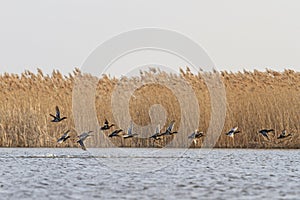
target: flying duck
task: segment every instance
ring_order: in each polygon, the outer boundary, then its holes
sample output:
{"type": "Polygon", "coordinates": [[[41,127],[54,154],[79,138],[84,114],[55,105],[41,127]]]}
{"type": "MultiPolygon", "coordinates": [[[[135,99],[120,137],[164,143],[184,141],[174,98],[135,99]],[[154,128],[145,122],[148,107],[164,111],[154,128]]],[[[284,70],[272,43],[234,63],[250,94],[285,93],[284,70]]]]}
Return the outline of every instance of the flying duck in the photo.
{"type": "Polygon", "coordinates": [[[204,136],[204,133],[202,132],[200,132],[196,129],[189,137],[188,135],[188,139],[195,139],[200,138],[204,136]]]}
{"type": "Polygon", "coordinates": [[[64,142],[69,138],[71,137],[67,134],[71,131],[69,130],[68,130],[56,141],[59,143],[63,143],[64,142]]]}
{"type": "Polygon", "coordinates": [[[107,130],[114,126],[114,124],[109,125],[109,123],[107,119],[105,119],[104,125],[99,129],[102,130],[107,130]]]}
{"type": "Polygon", "coordinates": [[[263,129],[258,132],[263,135],[263,136],[269,140],[268,132],[269,133],[270,132],[274,132],[274,129],[263,129]]]}
{"type": "Polygon", "coordinates": [[[153,138],[155,140],[159,140],[162,138],[158,135],[160,135],[160,126],[159,124],[156,128],[155,132],[156,133],[149,138],[153,138]]]}
{"type": "Polygon", "coordinates": [[[133,123],[131,122],[127,132],[127,134],[123,135],[124,140],[125,139],[134,137],[135,136],[139,134],[133,133],[133,123]]]}
{"type": "Polygon", "coordinates": [[[189,137],[188,135],[188,139],[193,139],[193,142],[196,146],[197,142],[197,138],[198,139],[204,136],[204,133],[202,132],[200,132],[196,129],[189,137]]]}
{"type": "Polygon", "coordinates": [[[122,129],[118,129],[114,131],[107,137],[113,137],[120,136],[119,133],[123,131],[122,129]]]}
{"type": "Polygon", "coordinates": [[[55,116],[51,114],[49,115],[54,118],[50,121],[53,122],[59,122],[67,118],[68,117],[62,117],[61,119],[60,114],[60,112],[58,106],[56,106],[56,115],[55,116]]]}
{"type": "Polygon", "coordinates": [[[286,132],[286,130],[284,129],[277,139],[281,139],[292,136],[292,134],[291,133],[287,135],[286,132]]]}
{"type": "Polygon", "coordinates": [[[86,148],[83,142],[90,136],[91,136],[90,133],[94,131],[88,131],[90,132],[85,132],[78,136],[79,140],[76,142],[79,143],[82,149],[85,150],[86,150],[86,148]]]}
{"type": "Polygon", "coordinates": [[[241,132],[237,130],[238,128],[239,127],[236,127],[232,128],[228,133],[227,131],[226,135],[233,138],[235,134],[239,133],[241,132]]]}
{"type": "Polygon", "coordinates": [[[169,126],[166,130],[166,131],[158,135],[158,136],[171,135],[178,133],[179,132],[174,131],[176,132],[172,132],[173,126],[174,128],[175,121],[174,120],[172,121],[171,122],[169,126]]]}

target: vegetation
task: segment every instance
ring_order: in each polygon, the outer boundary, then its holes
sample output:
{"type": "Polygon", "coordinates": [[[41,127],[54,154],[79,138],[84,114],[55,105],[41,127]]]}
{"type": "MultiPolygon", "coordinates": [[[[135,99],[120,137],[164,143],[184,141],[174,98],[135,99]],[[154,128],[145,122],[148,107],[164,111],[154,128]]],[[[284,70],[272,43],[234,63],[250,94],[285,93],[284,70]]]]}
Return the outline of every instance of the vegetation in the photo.
{"type": "MultiPolygon", "coordinates": [[[[121,113],[118,120],[114,119],[112,104],[112,97],[118,85],[120,89],[125,83],[137,88],[131,96],[129,103],[129,112],[134,123],[140,126],[146,126],[155,114],[149,116],[149,111],[157,109],[152,106],[158,104],[166,110],[166,124],[161,124],[161,129],[165,130],[171,120],[176,120],[174,130],[178,130],[181,119],[181,113],[184,109],[176,97],[176,91],[155,82],[167,81],[180,91],[178,84],[179,78],[184,78],[193,89],[198,101],[200,112],[199,127],[190,127],[188,122],[184,125],[192,130],[197,128],[205,133],[208,129],[212,113],[211,108],[211,97],[207,86],[204,77],[214,78],[218,73],[206,73],[192,74],[188,68],[184,72],[182,69],[180,75],[170,74],[151,69],[147,72],[141,72],[140,77],[127,78],[123,77],[119,80],[105,75],[99,79],[82,73],[76,68],[71,75],[64,76],[57,71],[53,71],[52,75],[44,75],[39,68],[36,74],[26,71],[20,75],[3,73],[0,77],[0,147],[78,147],[75,136],[83,131],[94,130],[94,138],[89,139],[91,146],[109,146],[113,145],[131,147],[161,147],[171,142],[176,137],[181,137],[180,132],[175,136],[167,136],[158,142],[148,138],[153,134],[152,129],[147,131],[140,129],[135,129],[142,137],[128,139],[116,138],[109,139],[101,134],[98,126],[102,125],[107,118],[112,124],[126,116],[121,113]],[[91,98],[95,102],[85,101],[85,97],[94,95],[79,89],[77,94],[81,96],[79,100],[83,104],[95,104],[96,116],[92,114],[93,110],[83,110],[77,109],[74,113],[74,103],[72,99],[76,93],[73,89],[77,78],[81,78],[91,81],[86,84],[96,83],[95,98],[91,98]],[[55,114],[56,104],[60,108],[61,114],[68,117],[64,122],[52,123],[49,113],[55,114]],[[56,140],[68,129],[71,129],[71,139],[62,144],[57,144],[56,140]],[[138,86],[143,79],[151,79],[154,83],[138,86]]],[[[252,72],[247,71],[234,73],[224,71],[219,74],[226,90],[226,113],[223,131],[215,146],[222,148],[300,148],[300,108],[300,73],[288,69],[283,72],[268,70],[264,72],[256,71],[252,72]],[[275,136],[270,135],[270,140],[267,140],[257,133],[262,128],[275,129],[275,136]],[[241,132],[235,135],[234,140],[224,134],[234,126],[238,126],[241,132]],[[292,133],[292,137],[280,140],[276,138],[284,128],[288,133],[292,133]]],[[[113,130],[119,128],[126,130],[128,128],[117,124],[111,130],[103,132],[106,136],[113,130]]],[[[124,95],[120,95],[120,103],[129,93],[124,86],[124,95]]],[[[201,147],[203,138],[196,144],[191,143],[191,147],[201,147]]],[[[122,105],[114,107],[114,112],[122,111],[122,105]]],[[[175,142],[175,146],[182,147],[179,143],[175,142]]],[[[189,115],[198,114],[195,110],[189,115]]],[[[188,139],[185,135],[183,139],[188,139]]]]}

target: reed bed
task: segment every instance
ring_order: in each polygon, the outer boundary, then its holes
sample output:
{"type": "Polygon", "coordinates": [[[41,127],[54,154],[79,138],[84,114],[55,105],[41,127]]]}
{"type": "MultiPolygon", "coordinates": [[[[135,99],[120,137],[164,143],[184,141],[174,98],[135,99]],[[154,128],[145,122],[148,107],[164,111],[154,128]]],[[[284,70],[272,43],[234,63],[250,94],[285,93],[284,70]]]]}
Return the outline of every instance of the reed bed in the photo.
{"type": "MultiPolygon", "coordinates": [[[[173,147],[182,147],[182,140],[191,147],[202,147],[203,138],[197,144],[189,143],[186,136],[197,128],[205,133],[214,125],[210,124],[211,116],[219,110],[213,111],[211,102],[214,98],[209,91],[206,82],[219,76],[225,87],[226,94],[226,111],[224,127],[215,147],[220,148],[300,148],[300,136],[299,131],[300,127],[300,72],[289,70],[279,72],[268,70],[263,72],[255,70],[252,72],[246,71],[234,73],[224,71],[220,73],[215,72],[192,74],[188,68],[184,70],[180,70],[180,74],[168,74],[155,69],[150,69],[146,72],[141,72],[140,77],[132,77],[112,78],[107,75],[97,78],[82,73],[77,69],[65,76],[56,70],[50,75],[45,75],[39,68],[36,73],[26,71],[20,75],[3,73],[0,77],[0,147],[77,147],[76,135],[87,129],[94,131],[94,137],[87,140],[89,146],[100,147],[118,146],[127,147],[162,147],[171,143],[173,147]],[[159,142],[149,138],[154,132],[155,127],[142,128],[151,122],[160,123],[156,110],[165,110],[165,124],[161,124],[162,132],[168,126],[168,122],[176,120],[174,130],[185,130],[186,134],[179,133],[175,136],[168,136],[159,142]],[[106,137],[111,131],[99,132],[99,126],[107,119],[116,125],[112,130],[119,128],[126,130],[131,118],[136,126],[135,131],[139,133],[140,137],[125,140],[121,138],[110,138],[106,137]],[[195,105],[190,104],[182,105],[176,96],[182,89],[179,83],[183,78],[193,90],[200,112],[200,118],[187,118],[196,115],[195,105]],[[56,104],[60,109],[62,115],[69,117],[65,121],[58,123],[52,123],[49,113],[54,114],[56,104]],[[96,86],[94,92],[89,93],[79,87],[74,90],[78,77],[88,81],[83,87],[96,86]],[[270,135],[270,140],[265,139],[256,132],[262,128],[275,129],[275,135],[270,135]],[[71,139],[62,145],[55,142],[67,129],[71,129],[71,139]],[[240,131],[233,139],[224,134],[234,126],[238,126],[240,131]],[[288,133],[292,133],[292,137],[281,140],[276,139],[284,128],[288,133]],[[82,97],[78,99],[78,109],[72,100],[74,93],[82,97]],[[128,106],[130,117],[124,112],[123,106],[128,106]],[[91,110],[86,110],[85,106],[79,105],[93,105],[91,110]],[[116,93],[116,88],[120,89],[121,93],[116,93]],[[151,83],[143,84],[146,79],[151,83]],[[122,105],[128,99],[128,105],[122,105]],[[197,122],[198,127],[191,127],[197,122]],[[183,111],[189,112],[183,115],[183,111]],[[119,113],[116,117],[113,113],[119,113]],[[86,100],[88,96],[93,97],[86,100]]],[[[213,87],[222,87],[219,83],[213,87]]]]}

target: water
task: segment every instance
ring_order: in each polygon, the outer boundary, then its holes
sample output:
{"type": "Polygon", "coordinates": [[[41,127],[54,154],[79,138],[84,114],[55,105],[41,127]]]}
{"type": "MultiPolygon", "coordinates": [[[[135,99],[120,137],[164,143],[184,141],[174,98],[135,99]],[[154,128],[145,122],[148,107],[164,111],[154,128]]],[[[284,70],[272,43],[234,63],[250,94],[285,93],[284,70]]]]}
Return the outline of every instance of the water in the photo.
{"type": "Polygon", "coordinates": [[[5,148],[0,150],[0,199],[121,199],[215,199],[257,199],[261,198],[268,199],[300,199],[300,150],[259,150],[225,149],[203,150],[191,149],[187,150],[177,149],[88,149],[87,153],[79,149],[39,149],[5,148]]]}

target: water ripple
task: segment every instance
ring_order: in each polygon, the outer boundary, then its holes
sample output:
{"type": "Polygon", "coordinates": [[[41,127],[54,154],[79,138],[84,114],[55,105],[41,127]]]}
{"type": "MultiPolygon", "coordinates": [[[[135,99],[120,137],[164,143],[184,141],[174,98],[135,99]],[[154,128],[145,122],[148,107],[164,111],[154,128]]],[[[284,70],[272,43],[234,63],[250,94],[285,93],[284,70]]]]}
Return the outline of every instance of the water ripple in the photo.
{"type": "Polygon", "coordinates": [[[281,199],[297,199],[300,195],[300,185],[299,181],[300,173],[300,157],[299,150],[254,150],[232,149],[217,149],[210,151],[193,149],[186,151],[174,149],[159,150],[147,149],[128,149],[124,150],[108,149],[89,149],[89,152],[85,152],[80,149],[1,149],[0,162],[0,196],[4,199],[39,199],[43,198],[56,199],[137,199],[141,198],[146,199],[250,199],[266,198],[281,199]]]}

